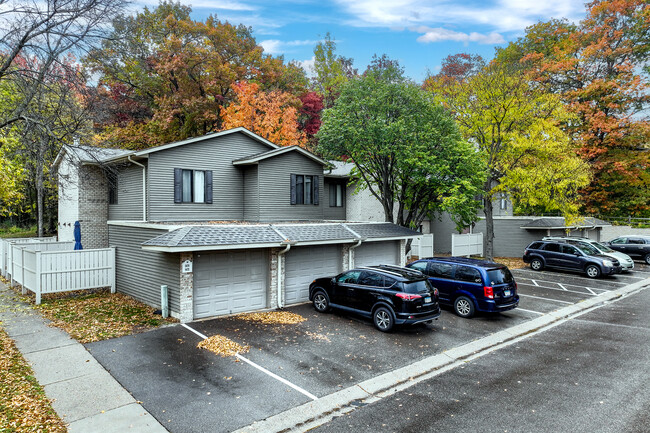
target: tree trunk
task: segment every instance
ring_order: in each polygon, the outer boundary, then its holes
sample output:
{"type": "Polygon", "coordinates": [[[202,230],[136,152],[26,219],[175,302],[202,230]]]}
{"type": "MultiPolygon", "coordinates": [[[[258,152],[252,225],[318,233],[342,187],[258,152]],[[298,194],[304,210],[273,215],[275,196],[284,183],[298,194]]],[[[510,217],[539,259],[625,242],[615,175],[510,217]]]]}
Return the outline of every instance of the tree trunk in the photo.
{"type": "Polygon", "coordinates": [[[37,210],[37,229],[38,227],[37,235],[39,238],[44,236],[44,226],[43,222],[44,218],[44,149],[45,145],[41,143],[35,163],[36,167],[36,190],[37,200],[36,204],[37,210]]]}
{"type": "Polygon", "coordinates": [[[484,239],[484,257],[488,260],[493,260],[493,246],[494,232],[493,209],[493,204],[490,195],[489,197],[485,197],[484,210],[486,225],[486,231],[484,239]]]}

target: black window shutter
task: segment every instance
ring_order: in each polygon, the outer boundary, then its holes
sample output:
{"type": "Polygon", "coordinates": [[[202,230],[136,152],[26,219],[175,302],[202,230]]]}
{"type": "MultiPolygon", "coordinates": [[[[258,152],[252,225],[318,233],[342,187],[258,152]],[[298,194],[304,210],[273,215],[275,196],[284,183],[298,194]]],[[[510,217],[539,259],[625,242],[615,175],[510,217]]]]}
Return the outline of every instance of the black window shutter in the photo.
{"type": "Polygon", "coordinates": [[[313,190],[313,204],[315,205],[319,205],[319,176],[313,176],[312,184],[313,190]]]}
{"type": "Polygon", "coordinates": [[[178,168],[174,168],[174,203],[182,203],[182,169],[178,168]]]}
{"type": "Polygon", "coordinates": [[[294,205],[296,204],[296,175],[294,174],[290,174],[290,196],[291,204],[294,205]]]}
{"type": "Polygon", "coordinates": [[[204,177],[205,183],[204,193],[205,197],[205,203],[210,204],[214,203],[213,202],[213,180],[212,171],[208,169],[205,173],[204,177]]]}

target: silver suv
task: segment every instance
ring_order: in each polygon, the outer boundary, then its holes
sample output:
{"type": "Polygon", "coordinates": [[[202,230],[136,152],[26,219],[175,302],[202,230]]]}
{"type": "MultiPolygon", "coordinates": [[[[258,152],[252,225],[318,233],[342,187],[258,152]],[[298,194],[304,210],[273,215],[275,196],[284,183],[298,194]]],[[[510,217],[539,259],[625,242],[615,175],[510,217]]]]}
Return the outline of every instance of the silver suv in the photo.
{"type": "Polygon", "coordinates": [[[599,251],[599,254],[615,258],[620,262],[623,272],[628,272],[634,268],[634,262],[629,255],[614,250],[607,246],[592,239],[581,237],[553,236],[548,236],[543,238],[543,240],[548,240],[563,241],[572,244],[588,244],[599,251]]]}

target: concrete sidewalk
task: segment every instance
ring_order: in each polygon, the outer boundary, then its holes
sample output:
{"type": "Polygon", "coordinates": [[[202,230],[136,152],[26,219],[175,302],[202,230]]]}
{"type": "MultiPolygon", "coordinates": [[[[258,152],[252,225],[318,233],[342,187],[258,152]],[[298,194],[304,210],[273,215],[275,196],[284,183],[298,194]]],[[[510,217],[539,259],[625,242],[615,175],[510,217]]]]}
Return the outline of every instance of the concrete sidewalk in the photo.
{"type": "Polygon", "coordinates": [[[166,429],[138,403],[94,358],[83,346],[62,330],[48,326],[49,321],[45,319],[28,304],[21,301],[16,294],[0,281],[0,319],[2,326],[13,340],[25,359],[30,363],[36,379],[44,388],[47,397],[53,400],[53,408],[68,426],[69,433],[116,433],[128,431],[147,433],[166,433],[166,429]]]}

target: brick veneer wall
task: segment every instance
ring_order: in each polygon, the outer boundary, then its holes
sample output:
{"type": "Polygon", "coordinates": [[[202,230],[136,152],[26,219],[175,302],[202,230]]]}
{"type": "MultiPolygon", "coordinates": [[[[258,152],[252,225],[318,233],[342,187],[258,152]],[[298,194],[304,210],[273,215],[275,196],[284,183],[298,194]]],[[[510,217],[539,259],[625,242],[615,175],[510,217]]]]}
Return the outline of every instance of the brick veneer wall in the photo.
{"type": "Polygon", "coordinates": [[[106,178],[101,168],[96,166],[81,166],[79,180],[79,220],[81,225],[82,243],[83,247],[87,249],[94,248],[108,248],[108,187],[106,178]]]}

